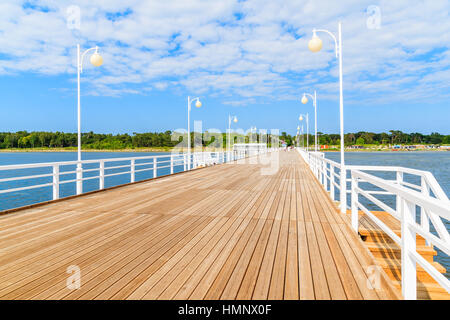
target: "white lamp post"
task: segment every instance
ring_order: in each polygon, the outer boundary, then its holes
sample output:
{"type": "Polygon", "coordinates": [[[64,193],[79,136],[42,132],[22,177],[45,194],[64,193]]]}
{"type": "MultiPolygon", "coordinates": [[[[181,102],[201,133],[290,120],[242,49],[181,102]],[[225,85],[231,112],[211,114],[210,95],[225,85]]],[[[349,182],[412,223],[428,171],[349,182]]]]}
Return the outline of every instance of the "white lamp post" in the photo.
{"type": "Polygon", "coordinates": [[[304,150],[304,128],[302,123],[301,129],[302,143],[302,147],[304,150]]]}
{"type": "Polygon", "coordinates": [[[303,116],[305,116],[306,120],[307,130],[307,149],[305,150],[309,150],[309,115],[307,112],[305,115],[300,115],[299,120],[302,121],[303,121],[303,116]]]}
{"type": "Polygon", "coordinates": [[[344,156],[344,119],[343,96],[343,85],[342,56],[342,32],[341,21],[338,24],[338,40],[334,34],[327,30],[317,29],[313,29],[313,35],[311,39],[308,44],[309,49],[313,52],[317,52],[321,50],[322,46],[322,40],[315,34],[318,32],[324,32],[330,35],[333,39],[335,43],[335,52],[336,56],[339,60],[339,72],[340,94],[340,130],[341,158],[340,181],[340,208],[342,213],[346,213],[346,174],[344,156]]]}
{"type": "Polygon", "coordinates": [[[317,129],[317,98],[316,91],[314,91],[314,95],[308,94],[309,93],[304,93],[302,98],[301,101],[304,104],[308,103],[308,99],[307,96],[311,97],[313,101],[314,110],[315,114],[315,152],[319,151],[318,150],[318,146],[317,129]]]}
{"type": "Polygon", "coordinates": [[[237,123],[238,121],[237,117],[229,115],[228,120],[228,137],[229,137],[228,141],[229,157],[231,154],[231,122],[237,123]]]}
{"type": "Polygon", "coordinates": [[[98,52],[98,46],[86,50],[81,54],[80,50],[80,46],[81,45],[77,44],[77,71],[78,93],[78,104],[77,108],[78,126],[78,160],[76,172],[76,190],[77,194],[82,194],[82,175],[81,152],[81,117],[80,94],[80,76],[83,70],[83,61],[86,54],[91,51],[95,50],[94,54],[92,54],[90,60],[91,64],[97,67],[101,66],[103,64],[103,60],[102,56],[98,52]]]}
{"type": "Polygon", "coordinates": [[[190,119],[191,103],[194,101],[196,101],[195,107],[200,108],[202,105],[198,97],[191,99],[188,95],[188,125],[187,123],[188,131],[188,139],[187,143],[188,153],[187,151],[188,159],[188,166],[187,170],[191,170],[191,145],[190,126],[190,119]]]}

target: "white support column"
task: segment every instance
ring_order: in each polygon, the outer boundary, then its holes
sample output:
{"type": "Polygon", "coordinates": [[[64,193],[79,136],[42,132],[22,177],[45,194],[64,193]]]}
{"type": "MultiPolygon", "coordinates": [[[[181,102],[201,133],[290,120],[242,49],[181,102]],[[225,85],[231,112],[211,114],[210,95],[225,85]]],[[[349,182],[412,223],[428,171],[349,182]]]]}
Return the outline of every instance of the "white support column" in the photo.
{"type": "MultiPolygon", "coordinates": [[[[399,186],[401,186],[401,184],[403,181],[403,172],[397,171],[396,176],[396,181],[399,186]]],[[[397,214],[400,214],[400,209],[402,205],[401,200],[402,199],[398,196],[396,196],[396,208],[397,214]]]]}
{"type": "MultiPolygon", "coordinates": [[[[423,209],[425,208],[420,207],[420,217],[421,221],[420,221],[422,228],[428,232],[430,230],[430,226],[429,219],[425,210],[423,209]]],[[[430,189],[424,177],[421,177],[421,191],[425,196],[429,196],[430,194],[430,189]]],[[[429,241],[427,239],[426,241],[426,245],[430,245],[429,241]]]]}
{"type": "Polygon", "coordinates": [[[155,156],[153,159],[153,178],[156,178],[157,176],[157,159],[155,156]]]}
{"type": "Polygon", "coordinates": [[[130,179],[131,183],[135,182],[135,159],[131,159],[131,163],[130,167],[131,166],[130,170],[131,172],[130,171],[131,176],[130,179]]]}
{"type": "Polygon", "coordinates": [[[173,155],[170,155],[170,174],[173,174],[174,172],[174,160],[173,155]]]}
{"type": "Polygon", "coordinates": [[[328,178],[327,169],[327,164],[324,160],[323,162],[323,171],[324,183],[324,187],[327,192],[328,190],[328,180],[327,176],[328,178]]]}
{"type": "Polygon", "coordinates": [[[341,213],[345,214],[347,209],[347,190],[346,171],[345,166],[341,166],[340,181],[340,205],[341,213]]]}
{"type": "Polygon", "coordinates": [[[358,226],[359,221],[358,212],[358,194],[356,189],[358,188],[358,179],[352,175],[351,188],[351,221],[352,227],[356,233],[358,233],[359,225],[358,226]]]}
{"type": "Polygon", "coordinates": [[[82,165],[80,161],[77,165],[76,172],[76,194],[79,195],[83,193],[83,176],[82,165]]]}
{"type": "Polygon", "coordinates": [[[100,160],[99,171],[99,190],[104,189],[104,185],[105,167],[103,159],[101,162],[100,160]]]}
{"type": "Polygon", "coordinates": [[[59,199],[59,165],[55,164],[57,165],[53,165],[53,200],[59,199]]]}
{"type": "Polygon", "coordinates": [[[334,166],[332,165],[330,165],[330,195],[332,200],[334,201],[335,199],[335,189],[334,183],[335,179],[334,174],[334,166]]]}
{"type": "Polygon", "coordinates": [[[326,174],[325,169],[324,171],[325,166],[324,168],[325,162],[322,160],[320,160],[319,164],[320,164],[321,180],[322,185],[325,186],[326,174]]]}
{"type": "Polygon", "coordinates": [[[186,154],[183,154],[183,168],[185,172],[187,169],[187,158],[186,154]]]}
{"type": "Polygon", "coordinates": [[[415,205],[405,200],[401,199],[402,203],[401,214],[401,241],[402,245],[401,252],[401,275],[402,295],[405,300],[417,300],[416,266],[416,263],[412,256],[408,253],[416,251],[416,233],[408,227],[414,223],[415,223],[415,205]]]}
{"type": "Polygon", "coordinates": [[[347,197],[346,189],[347,187],[346,177],[345,160],[345,151],[344,120],[344,116],[343,93],[343,72],[342,49],[342,25],[340,21],[338,24],[338,47],[339,69],[339,73],[340,95],[340,137],[341,151],[340,149],[341,157],[341,171],[340,178],[341,176],[340,187],[340,195],[341,213],[346,213],[347,205],[346,207],[347,197]]]}
{"type": "Polygon", "coordinates": [[[82,193],[82,175],[81,154],[81,117],[80,94],[80,77],[82,65],[82,62],[80,49],[80,45],[78,43],[77,48],[77,159],[78,161],[76,171],[76,194],[78,195],[82,193]]]}

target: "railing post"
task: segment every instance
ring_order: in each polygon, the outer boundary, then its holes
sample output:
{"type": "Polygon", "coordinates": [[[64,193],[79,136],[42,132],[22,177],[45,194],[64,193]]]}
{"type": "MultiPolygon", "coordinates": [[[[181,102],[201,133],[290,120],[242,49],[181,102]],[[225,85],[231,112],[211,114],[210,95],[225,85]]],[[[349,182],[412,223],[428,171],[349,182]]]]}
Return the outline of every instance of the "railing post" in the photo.
{"type": "Polygon", "coordinates": [[[104,182],[105,168],[104,161],[102,160],[100,161],[99,170],[99,189],[104,189],[104,182]]]}
{"type": "Polygon", "coordinates": [[[173,174],[174,172],[174,159],[172,153],[170,156],[170,174],[173,174]]]}
{"type": "Polygon", "coordinates": [[[130,179],[131,183],[135,182],[135,159],[131,159],[131,166],[130,171],[131,177],[130,179]]]}
{"type": "Polygon", "coordinates": [[[80,161],[77,165],[76,172],[76,193],[77,195],[82,194],[83,190],[82,183],[83,183],[82,178],[83,177],[82,170],[82,165],[80,161]]]}
{"type": "MultiPolygon", "coordinates": [[[[396,174],[396,182],[400,187],[403,180],[403,172],[397,171],[396,174]]],[[[402,204],[401,203],[401,198],[398,196],[396,196],[396,210],[399,215],[400,213],[400,208],[402,204]]]]}
{"type": "Polygon", "coordinates": [[[57,165],[53,165],[53,200],[59,199],[59,165],[55,164],[57,165]]]}
{"type": "Polygon", "coordinates": [[[155,156],[153,159],[153,178],[156,178],[157,176],[157,159],[155,156]]]}
{"type": "Polygon", "coordinates": [[[323,171],[324,183],[324,187],[327,192],[328,190],[328,177],[327,168],[327,164],[324,160],[323,162],[323,171]]]}
{"type": "Polygon", "coordinates": [[[402,203],[401,212],[401,241],[402,245],[401,252],[401,273],[402,295],[405,300],[416,300],[417,296],[416,292],[417,288],[416,277],[417,277],[416,270],[416,263],[414,259],[410,254],[410,252],[416,252],[416,233],[408,227],[414,223],[415,223],[415,205],[405,200],[399,199],[402,203]]]}
{"type": "Polygon", "coordinates": [[[324,187],[325,183],[325,175],[324,166],[324,162],[320,157],[319,159],[319,168],[321,180],[321,183],[324,187]]]}
{"type": "Polygon", "coordinates": [[[347,195],[346,186],[347,188],[346,173],[345,166],[341,166],[340,171],[340,205],[341,213],[346,213],[347,205],[346,206],[347,200],[347,195]]]}
{"type": "Polygon", "coordinates": [[[186,154],[183,154],[183,168],[185,172],[187,168],[187,158],[186,154]]]}
{"type": "Polygon", "coordinates": [[[323,166],[323,162],[321,158],[318,158],[319,172],[321,183],[323,186],[324,184],[324,177],[323,166]]]}
{"type": "Polygon", "coordinates": [[[330,166],[330,195],[332,200],[334,201],[335,199],[335,189],[334,183],[335,179],[334,174],[334,167],[331,163],[330,166]]]}
{"type": "MultiPolygon", "coordinates": [[[[424,230],[428,232],[430,230],[429,219],[427,214],[424,208],[420,206],[420,210],[421,226],[424,230]]],[[[421,180],[421,191],[425,196],[429,196],[430,192],[430,189],[425,179],[422,175],[421,180]]],[[[426,245],[430,245],[429,241],[427,239],[426,241],[426,245]]]]}
{"type": "Polygon", "coordinates": [[[358,178],[354,177],[353,173],[352,171],[351,182],[351,222],[352,226],[356,233],[358,233],[359,226],[358,207],[358,194],[357,190],[358,186],[358,178]]]}
{"type": "Polygon", "coordinates": [[[320,169],[319,160],[316,156],[315,160],[316,174],[317,179],[320,181],[320,169]]]}

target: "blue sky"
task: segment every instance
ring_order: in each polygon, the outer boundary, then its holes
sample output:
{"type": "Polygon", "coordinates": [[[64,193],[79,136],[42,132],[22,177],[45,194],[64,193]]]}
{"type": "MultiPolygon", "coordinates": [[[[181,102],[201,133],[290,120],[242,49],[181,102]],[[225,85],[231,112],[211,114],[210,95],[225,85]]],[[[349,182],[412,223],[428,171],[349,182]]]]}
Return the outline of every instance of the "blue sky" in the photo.
{"type": "Polygon", "coordinates": [[[351,1],[280,1],[263,5],[254,0],[242,1],[225,0],[215,2],[196,0],[150,1],[47,1],[3,1],[0,5],[0,85],[2,92],[0,103],[0,131],[38,130],[76,132],[76,45],[79,41],[85,49],[98,44],[105,63],[100,69],[90,66],[87,58],[82,76],[82,131],[114,133],[175,130],[186,127],[186,101],[188,95],[201,97],[203,108],[193,108],[190,118],[203,121],[203,129],[226,130],[228,114],[236,115],[239,120],[235,127],[246,130],[253,126],[295,133],[300,113],[309,112],[312,126],[313,108],[311,103],[304,105],[300,103],[302,92],[318,91],[318,130],[327,133],[339,133],[339,101],[337,63],[331,38],[320,33],[324,47],[320,53],[310,53],[306,47],[313,28],[325,28],[335,33],[339,19],[343,24],[345,131],[387,131],[392,129],[413,132],[450,134],[450,94],[450,25],[448,1],[351,1]],[[72,22],[76,8],[80,9],[80,28],[70,28],[68,23],[72,22]],[[370,9],[374,4],[378,11],[370,9]]]}

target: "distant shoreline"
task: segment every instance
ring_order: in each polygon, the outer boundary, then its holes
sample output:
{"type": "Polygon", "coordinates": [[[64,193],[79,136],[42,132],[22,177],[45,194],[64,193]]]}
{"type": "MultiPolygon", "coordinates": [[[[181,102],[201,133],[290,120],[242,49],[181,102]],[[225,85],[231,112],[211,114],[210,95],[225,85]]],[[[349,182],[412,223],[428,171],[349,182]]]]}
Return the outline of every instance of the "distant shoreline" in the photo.
{"type": "MultiPolygon", "coordinates": [[[[402,153],[421,152],[445,152],[449,150],[445,150],[433,149],[429,150],[423,149],[425,150],[393,150],[389,149],[381,150],[372,150],[366,149],[361,150],[353,149],[349,150],[345,149],[345,152],[356,152],[354,153],[361,152],[381,152],[398,153],[402,153]]],[[[340,150],[321,150],[321,152],[331,152],[329,153],[336,152],[340,152],[340,150]]]]}
{"type": "MultiPolygon", "coordinates": [[[[11,153],[40,152],[77,152],[77,148],[25,148],[23,149],[17,148],[13,149],[0,149],[0,153],[11,153]]],[[[168,152],[172,151],[172,148],[141,148],[137,149],[82,149],[81,152],[168,152]]]]}
{"type": "MultiPolygon", "coordinates": [[[[154,148],[147,148],[125,149],[83,149],[82,152],[91,152],[95,153],[104,152],[131,152],[129,153],[150,152],[154,153],[157,152],[171,152],[173,148],[167,147],[158,147],[154,148]]],[[[0,149],[0,153],[7,153],[48,152],[77,152],[77,148],[15,148],[13,149],[0,149]]],[[[380,152],[399,153],[422,152],[444,152],[449,150],[430,149],[418,150],[399,150],[385,149],[381,150],[361,149],[345,149],[345,152],[380,152]]],[[[340,150],[321,150],[321,152],[340,152],[340,150]]],[[[226,149],[218,149],[213,152],[219,152],[226,151],[226,149]]],[[[193,148],[191,152],[194,152],[193,148]]]]}

